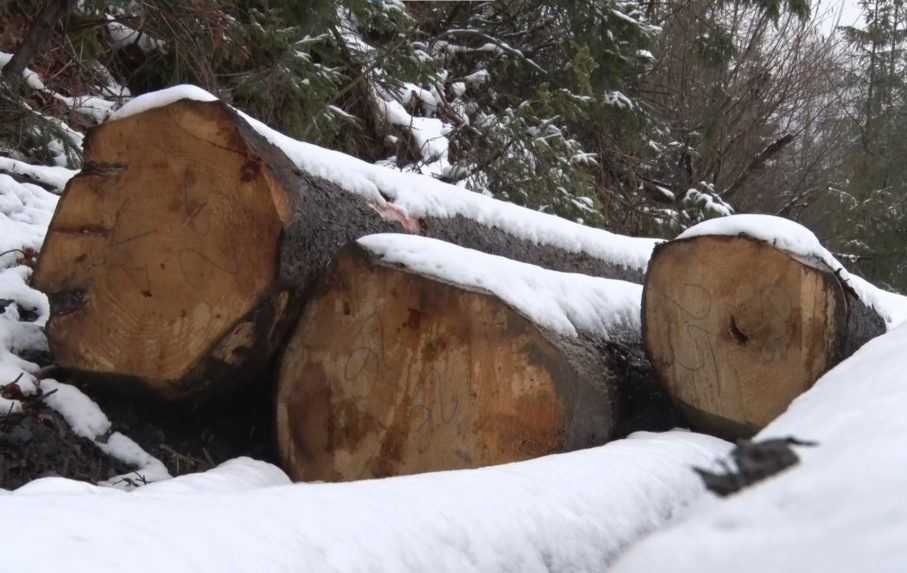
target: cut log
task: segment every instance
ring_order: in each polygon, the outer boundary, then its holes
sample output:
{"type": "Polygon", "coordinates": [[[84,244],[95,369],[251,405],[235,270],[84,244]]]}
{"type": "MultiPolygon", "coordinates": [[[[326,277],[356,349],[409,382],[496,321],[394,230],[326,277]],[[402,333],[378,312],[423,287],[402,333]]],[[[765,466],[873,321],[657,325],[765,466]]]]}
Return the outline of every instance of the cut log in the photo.
{"type": "Polygon", "coordinates": [[[623,389],[632,384],[639,395],[655,387],[642,354],[638,320],[641,287],[628,283],[548,271],[429,239],[404,235],[368,236],[341,252],[329,272],[321,276],[283,356],[279,373],[276,412],[279,447],[284,467],[297,480],[340,481],[496,464],[601,444],[628,428],[618,423],[635,415],[623,389]]]}
{"type": "Polygon", "coordinates": [[[777,249],[769,243],[744,236],[705,236],[672,241],[656,247],[646,278],[643,303],[643,324],[645,347],[660,380],[694,428],[728,437],[743,437],[751,435],[784,411],[792,400],[810,387],[821,375],[885,329],[884,321],[824,262],[777,249]]]}
{"type": "Polygon", "coordinates": [[[50,226],[34,278],[35,286],[49,295],[52,313],[47,330],[50,345],[58,365],[81,372],[121,380],[133,380],[167,398],[197,393],[206,386],[255,376],[273,355],[299,305],[298,288],[310,271],[325,266],[333,252],[348,239],[366,232],[392,228],[364,200],[322,180],[298,172],[281,151],[264,140],[225,104],[185,101],[99,126],[86,141],[84,170],[68,184],[50,226]]]}
{"type": "MultiPolygon", "coordinates": [[[[50,297],[52,315],[47,328],[50,346],[58,365],[90,377],[116,381],[116,386],[145,387],[168,399],[196,395],[260,376],[299,313],[305,288],[345,243],[367,234],[393,230],[436,234],[524,260],[553,261],[591,274],[636,276],[638,271],[590,251],[596,232],[559,219],[484,198],[452,187],[447,194],[430,195],[437,209],[421,209],[414,217],[376,193],[354,192],[306,171],[295,142],[242,115],[220,101],[195,101],[212,97],[198,89],[177,88],[137,98],[116,114],[116,119],[93,129],[85,143],[85,169],[68,184],[49,229],[33,282],[50,297]],[[553,244],[532,235],[546,225],[571,227],[553,244]],[[504,226],[498,208],[523,218],[504,226]],[[294,153],[295,165],[283,150],[294,153]],[[443,209],[445,199],[456,207],[443,209]],[[523,224],[530,232],[518,236],[523,224]]],[[[350,165],[338,161],[330,175],[341,182],[357,160],[336,154],[350,165]]],[[[641,242],[628,260],[636,261],[649,243],[641,242]]],[[[382,184],[400,175],[385,169],[382,184]]],[[[431,178],[416,178],[429,186],[431,178]]]]}

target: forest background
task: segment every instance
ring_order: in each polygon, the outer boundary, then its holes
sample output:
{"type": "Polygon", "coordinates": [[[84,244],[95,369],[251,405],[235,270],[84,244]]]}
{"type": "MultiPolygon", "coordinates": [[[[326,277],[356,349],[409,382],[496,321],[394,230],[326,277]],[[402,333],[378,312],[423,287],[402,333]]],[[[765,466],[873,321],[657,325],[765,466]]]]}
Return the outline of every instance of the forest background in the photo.
{"type": "Polygon", "coordinates": [[[112,107],[132,96],[182,83],[196,84],[290,136],[404,171],[420,172],[495,197],[624,234],[669,237],[706,218],[749,212],[779,215],[805,223],[850,268],[885,288],[907,291],[907,261],[903,240],[907,216],[907,84],[905,80],[907,11],[902,0],[869,0],[858,3],[859,21],[840,17],[840,4],[808,4],[806,0],[548,0],[500,0],[469,2],[402,2],[398,0],[49,0],[0,0],[0,63],[5,81],[0,89],[0,157],[79,168],[82,131],[105,119],[112,107]],[[29,34],[35,37],[31,51],[20,49],[29,34]]]}

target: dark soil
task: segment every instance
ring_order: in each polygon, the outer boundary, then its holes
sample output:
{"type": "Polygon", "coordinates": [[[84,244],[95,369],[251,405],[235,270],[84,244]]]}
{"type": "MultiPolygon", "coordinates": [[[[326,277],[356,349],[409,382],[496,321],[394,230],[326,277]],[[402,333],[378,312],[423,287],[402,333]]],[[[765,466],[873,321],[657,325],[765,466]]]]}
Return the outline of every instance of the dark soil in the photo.
{"type": "MultiPolygon", "coordinates": [[[[184,405],[162,402],[151,397],[128,394],[60,375],[60,381],[75,385],[97,402],[112,423],[111,432],[119,431],[135,441],[146,451],[163,462],[173,476],[207,470],[233,457],[248,456],[276,463],[277,456],[273,434],[271,393],[260,388],[251,388],[230,398],[204,404],[184,405]]],[[[23,412],[0,417],[0,489],[14,489],[34,479],[56,476],[95,483],[136,470],[107,456],[91,441],[75,435],[61,416],[44,404],[41,397],[9,396],[22,399],[25,405],[23,412]]]]}
{"type": "Polygon", "coordinates": [[[146,451],[164,463],[173,476],[204,471],[238,456],[247,456],[277,464],[276,444],[274,436],[272,392],[253,384],[229,397],[203,403],[181,403],[165,402],[150,396],[124,393],[108,386],[86,383],[77,379],[64,380],[76,386],[97,402],[112,423],[112,430],[121,432],[135,441],[146,451]]]}
{"type": "Polygon", "coordinates": [[[132,469],[110,458],[102,452],[90,441],[75,435],[61,416],[43,404],[40,398],[26,399],[24,412],[0,417],[0,489],[14,489],[32,480],[43,477],[58,476],[93,482],[103,481],[119,474],[127,473],[132,469]]]}

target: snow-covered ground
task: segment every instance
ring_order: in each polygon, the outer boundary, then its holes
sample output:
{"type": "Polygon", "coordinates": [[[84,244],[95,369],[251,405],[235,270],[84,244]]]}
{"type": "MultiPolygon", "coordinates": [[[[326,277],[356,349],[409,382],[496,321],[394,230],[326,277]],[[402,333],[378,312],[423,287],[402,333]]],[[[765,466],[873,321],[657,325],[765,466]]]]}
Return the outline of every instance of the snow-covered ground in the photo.
{"type": "Polygon", "coordinates": [[[685,519],[635,546],[614,568],[619,573],[689,572],[702,573],[763,573],[773,571],[821,572],[902,572],[907,570],[907,420],[907,385],[904,373],[907,368],[907,325],[903,325],[869,343],[826,375],[759,434],[759,438],[791,436],[818,442],[818,447],[798,448],[801,464],[725,500],[703,505],[685,519]]]}
{"type": "Polygon", "coordinates": [[[617,335],[628,332],[639,332],[641,328],[641,308],[642,288],[639,284],[572,273],[558,272],[465,248],[431,238],[404,234],[375,234],[358,239],[359,245],[389,264],[402,266],[413,272],[473,290],[492,293],[535,323],[566,336],[575,337],[579,333],[593,333],[599,335],[617,335]]]}
{"type": "Polygon", "coordinates": [[[246,459],[233,460],[205,474],[181,477],[127,493],[57,478],[40,480],[0,497],[1,570],[41,572],[78,571],[182,572],[279,571],[341,572],[362,571],[406,572],[541,571],[601,572],[632,541],[662,525],[704,492],[690,465],[704,465],[728,450],[729,443],[681,430],[661,434],[641,433],[602,447],[503,466],[337,484],[286,484],[286,478],[273,466],[246,459]]]}

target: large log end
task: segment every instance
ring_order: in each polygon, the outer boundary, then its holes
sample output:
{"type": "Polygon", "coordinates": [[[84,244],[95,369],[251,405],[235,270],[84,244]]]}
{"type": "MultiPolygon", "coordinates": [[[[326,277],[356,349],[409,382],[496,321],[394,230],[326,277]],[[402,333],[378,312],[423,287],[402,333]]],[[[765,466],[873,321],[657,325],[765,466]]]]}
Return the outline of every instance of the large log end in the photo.
{"type": "Polygon", "coordinates": [[[279,376],[276,411],[278,440],[284,466],[294,479],[339,481],[488,465],[526,459],[550,453],[604,442],[612,433],[611,404],[602,372],[599,386],[556,344],[531,322],[491,294],[468,290],[382,263],[355,244],[340,252],[331,270],[320,279],[285,352],[279,376]]]}
{"type": "Polygon", "coordinates": [[[98,126],[87,139],[84,170],[69,183],[51,223],[34,278],[35,286],[49,295],[53,314],[47,328],[50,346],[59,365],[83,373],[134,380],[164,396],[192,391],[192,383],[206,378],[206,360],[216,356],[227,368],[244,362],[257,351],[270,352],[261,346],[261,333],[273,331],[286,308],[286,295],[275,291],[281,231],[291,215],[291,198],[275,173],[263,145],[251,143],[254,133],[222,102],[182,101],[98,126]]]}
{"type": "Polygon", "coordinates": [[[645,347],[661,382],[686,415],[691,427],[731,438],[752,435],[785,410],[790,402],[854,349],[856,339],[865,340],[869,330],[878,335],[883,327],[880,319],[866,319],[866,309],[825,265],[786,253],[765,242],[742,236],[703,236],[666,243],[656,248],[646,277],[643,310],[645,347]]]}

